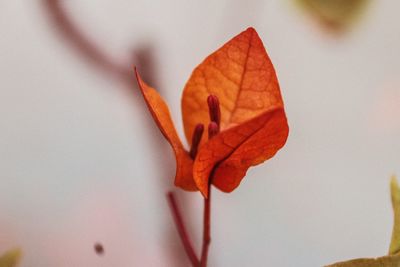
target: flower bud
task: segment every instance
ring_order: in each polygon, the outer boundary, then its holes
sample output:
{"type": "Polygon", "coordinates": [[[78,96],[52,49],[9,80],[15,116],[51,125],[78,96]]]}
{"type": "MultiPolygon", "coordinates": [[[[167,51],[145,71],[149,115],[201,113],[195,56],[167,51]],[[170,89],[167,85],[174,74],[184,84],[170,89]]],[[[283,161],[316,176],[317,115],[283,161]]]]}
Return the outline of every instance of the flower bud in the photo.
{"type": "Polygon", "coordinates": [[[192,143],[191,148],[189,153],[192,159],[194,159],[196,156],[198,149],[204,130],[204,125],[202,124],[197,124],[194,130],[192,138],[192,143]]]}
{"type": "Polygon", "coordinates": [[[215,136],[215,135],[219,133],[219,128],[216,122],[213,121],[209,123],[208,128],[208,139],[210,139],[215,136]]]}
{"type": "Polygon", "coordinates": [[[210,121],[216,123],[219,129],[220,124],[221,116],[219,101],[218,97],[214,95],[209,95],[207,99],[207,101],[209,109],[210,121]]]}

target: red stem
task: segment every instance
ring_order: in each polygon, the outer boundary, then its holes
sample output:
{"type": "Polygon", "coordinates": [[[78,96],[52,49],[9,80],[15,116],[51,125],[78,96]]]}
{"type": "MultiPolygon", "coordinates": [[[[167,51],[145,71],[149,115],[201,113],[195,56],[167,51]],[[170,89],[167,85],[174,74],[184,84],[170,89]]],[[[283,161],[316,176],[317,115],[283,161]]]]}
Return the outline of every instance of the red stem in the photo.
{"type": "Polygon", "coordinates": [[[211,242],[211,226],[210,222],[211,216],[211,186],[209,185],[208,193],[208,198],[204,198],[204,207],[203,228],[203,239],[202,250],[201,254],[200,267],[206,267],[207,265],[209,246],[211,242]]]}
{"type": "Polygon", "coordinates": [[[180,237],[187,255],[193,267],[198,267],[199,265],[199,261],[194,251],[193,247],[186,230],[185,226],[183,222],[182,217],[177,205],[175,197],[173,192],[168,192],[167,196],[170,207],[174,220],[176,226],[180,237]]]}

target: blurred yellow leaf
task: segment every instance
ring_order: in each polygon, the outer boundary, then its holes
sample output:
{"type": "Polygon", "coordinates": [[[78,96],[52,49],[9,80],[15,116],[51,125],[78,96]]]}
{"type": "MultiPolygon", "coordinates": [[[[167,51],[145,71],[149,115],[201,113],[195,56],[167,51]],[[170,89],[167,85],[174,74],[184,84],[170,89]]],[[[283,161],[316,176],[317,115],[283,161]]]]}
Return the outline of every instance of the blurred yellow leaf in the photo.
{"type": "Polygon", "coordinates": [[[297,0],[304,8],[312,14],[324,24],[330,28],[336,30],[340,30],[344,28],[358,16],[363,10],[369,0],[297,0]]]}
{"type": "Polygon", "coordinates": [[[336,264],[325,266],[328,267],[399,267],[400,265],[400,255],[389,255],[391,256],[386,256],[374,259],[357,259],[344,262],[334,263],[336,264]]]}
{"type": "Polygon", "coordinates": [[[390,185],[391,191],[391,195],[392,203],[394,214],[394,223],[391,242],[389,250],[389,255],[377,258],[364,258],[341,262],[326,266],[324,267],[400,267],[400,203],[400,189],[395,176],[392,176],[390,185]]]}
{"type": "Polygon", "coordinates": [[[0,267],[17,267],[20,261],[22,254],[21,250],[19,249],[14,249],[8,251],[0,257],[0,267]]]}
{"type": "Polygon", "coordinates": [[[395,176],[392,176],[391,183],[391,197],[394,215],[394,222],[391,242],[389,250],[389,255],[397,254],[400,250],[400,189],[395,176]]]}

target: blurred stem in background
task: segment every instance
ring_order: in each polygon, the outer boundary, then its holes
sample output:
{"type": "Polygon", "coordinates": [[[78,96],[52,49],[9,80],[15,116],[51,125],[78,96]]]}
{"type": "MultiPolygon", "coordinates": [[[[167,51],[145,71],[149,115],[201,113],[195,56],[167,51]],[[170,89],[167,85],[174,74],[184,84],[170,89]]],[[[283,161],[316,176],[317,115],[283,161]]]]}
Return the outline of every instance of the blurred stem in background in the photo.
{"type": "Polygon", "coordinates": [[[155,72],[156,66],[154,57],[152,51],[152,46],[148,45],[133,49],[132,58],[128,64],[121,63],[104,51],[99,44],[89,38],[78,24],[74,22],[70,14],[65,9],[63,6],[62,0],[42,0],[43,6],[46,12],[49,16],[53,25],[58,32],[69,44],[72,48],[78,52],[81,57],[103,72],[111,76],[115,76],[127,84],[129,89],[136,88],[136,81],[133,74],[132,66],[134,65],[140,68],[143,77],[157,86],[157,76],[155,72]]]}
{"type": "Polygon", "coordinates": [[[132,73],[129,67],[118,63],[98,47],[98,45],[89,39],[83,32],[78,25],[74,24],[68,13],[63,8],[60,0],[43,0],[44,6],[48,12],[47,12],[51,17],[54,24],[59,31],[65,38],[84,58],[100,68],[102,70],[111,74],[115,74],[121,78],[133,84],[132,73]]]}
{"type": "MultiPolygon", "coordinates": [[[[72,16],[68,13],[63,4],[72,2],[71,1],[53,0],[42,0],[42,4],[43,8],[50,19],[51,24],[60,36],[66,41],[69,46],[79,54],[80,58],[88,62],[96,69],[113,78],[115,77],[123,83],[129,91],[136,95],[137,84],[133,70],[133,66],[137,66],[141,70],[141,74],[157,88],[159,88],[158,83],[157,66],[153,51],[153,45],[144,45],[134,48],[130,62],[124,64],[113,58],[110,54],[105,52],[101,45],[87,36],[81,26],[73,20],[72,16]]],[[[180,250],[175,246],[169,246],[171,260],[175,266],[183,266],[185,261],[180,250]]],[[[175,233],[167,233],[167,243],[173,243],[175,238],[175,233]]],[[[158,179],[161,184],[161,189],[170,186],[166,179],[158,179]]],[[[158,151],[161,146],[157,146],[158,151]]]]}

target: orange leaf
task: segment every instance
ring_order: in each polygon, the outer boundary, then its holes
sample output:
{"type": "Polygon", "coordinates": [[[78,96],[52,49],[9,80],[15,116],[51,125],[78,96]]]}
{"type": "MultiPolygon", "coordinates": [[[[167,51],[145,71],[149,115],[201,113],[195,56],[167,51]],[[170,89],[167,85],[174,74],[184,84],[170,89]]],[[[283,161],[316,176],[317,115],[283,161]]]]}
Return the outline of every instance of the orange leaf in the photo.
{"type": "Polygon", "coordinates": [[[251,120],[222,132],[203,145],[200,150],[194,164],[193,177],[198,188],[206,198],[208,195],[208,186],[210,177],[213,184],[223,191],[230,192],[236,188],[250,166],[259,164],[270,158],[285,144],[288,133],[288,128],[286,118],[283,109],[278,108],[264,113],[251,120]]]}
{"type": "MultiPolygon", "coordinates": [[[[233,152],[229,157],[220,164],[213,175],[212,182],[216,187],[225,192],[231,192],[238,186],[245,175],[248,168],[252,166],[257,165],[274,156],[277,152],[286,142],[288,134],[288,127],[285,114],[282,109],[278,109],[275,111],[266,113],[260,116],[266,117],[270,117],[260,129],[259,129],[233,152]]],[[[239,126],[237,130],[241,131],[239,126]]]]}
{"type": "Polygon", "coordinates": [[[197,186],[205,197],[208,193],[207,189],[208,179],[211,174],[215,174],[213,182],[221,190],[229,192],[236,188],[250,166],[258,164],[271,157],[282,147],[286,140],[288,132],[288,128],[284,112],[282,99],[274,68],[258,35],[253,28],[246,29],[204,60],[193,72],[185,87],[182,100],[182,109],[185,134],[189,142],[195,125],[199,123],[206,125],[210,122],[206,100],[208,95],[216,95],[219,99],[221,110],[221,133],[208,142],[203,141],[194,165],[193,176],[197,186]]]}
{"type": "Polygon", "coordinates": [[[196,191],[197,187],[194,183],[192,175],[193,162],[188,153],[184,148],[174,127],[168,107],[162,98],[157,92],[157,91],[146,84],[144,82],[140,77],[136,69],[135,70],[137,81],[149,109],[159,129],[171,145],[174,151],[177,163],[176,170],[175,185],[189,191],[196,191]]]}
{"type": "Polygon", "coordinates": [[[217,96],[219,100],[221,109],[221,130],[240,124],[261,114],[268,110],[278,107],[283,107],[283,104],[275,71],[260,38],[253,28],[249,28],[232,39],[219,49],[205,59],[193,72],[184,89],[182,100],[182,110],[185,132],[188,142],[190,142],[191,135],[196,124],[201,123],[208,126],[209,120],[208,107],[206,102],[208,95],[212,94],[217,96]]]}

